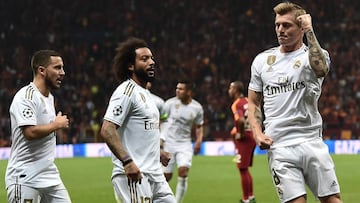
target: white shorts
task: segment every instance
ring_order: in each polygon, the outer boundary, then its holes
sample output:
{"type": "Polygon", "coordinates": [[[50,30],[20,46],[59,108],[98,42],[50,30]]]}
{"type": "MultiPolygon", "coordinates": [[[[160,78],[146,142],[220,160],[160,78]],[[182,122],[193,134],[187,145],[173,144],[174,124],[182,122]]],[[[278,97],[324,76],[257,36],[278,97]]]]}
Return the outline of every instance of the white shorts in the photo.
{"type": "Polygon", "coordinates": [[[169,185],[165,180],[161,182],[154,182],[148,179],[146,175],[142,174],[143,178],[142,177],[141,183],[136,183],[128,184],[128,179],[126,175],[118,175],[113,177],[112,181],[114,189],[115,197],[117,203],[131,203],[135,202],[148,203],[176,203],[175,197],[169,185]]]}
{"type": "Polygon", "coordinates": [[[322,197],[338,193],[340,193],[340,187],[336,175],[333,161],[329,153],[327,145],[320,139],[317,139],[296,145],[271,149],[268,152],[269,167],[273,180],[273,182],[281,202],[286,202],[306,194],[306,185],[308,185],[310,189],[316,197],[322,197]]]}
{"type": "Polygon", "coordinates": [[[164,167],[164,173],[173,173],[174,168],[175,166],[180,167],[185,167],[190,168],[192,164],[193,150],[192,145],[187,143],[185,144],[169,145],[165,144],[164,148],[164,152],[165,150],[171,154],[171,158],[169,162],[167,167],[164,167]]]}
{"type": "Polygon", "coordinates": [[[68,193],[64,185],[62,184],[55,186],[44,188],[34,188],[18,184],[13,184],[15,185],[11,185],[7,188],[7,192],[8,202],[34,203],[71,203],[71,201],[68,193]]]}

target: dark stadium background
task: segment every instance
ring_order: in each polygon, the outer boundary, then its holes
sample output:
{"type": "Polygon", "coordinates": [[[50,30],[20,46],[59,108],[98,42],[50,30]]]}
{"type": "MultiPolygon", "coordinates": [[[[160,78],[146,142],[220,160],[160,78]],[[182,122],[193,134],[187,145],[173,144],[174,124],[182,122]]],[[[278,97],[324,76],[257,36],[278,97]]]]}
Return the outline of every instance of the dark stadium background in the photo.
{"type": "MultiPolygon", "coordinates": [[[[153,92],[165,99],[175,95],[175,81],[180,77],[187,77],[193,80],[197,86],[195,98],[204,105],[206,120],[205,140],[225,140],[229,138],[229,131],[232,124],[232,116],[229,108],[231,103],[226,91],[231,80],[240,80],[248,85],[250,74],[250,65],[255,55],[269,47],[277,45],[274,29],[272,8],[278,1],[246,0],[201,0],[197,1],[187,0],[128,0],[124,1],[110,0],[103,1],[73,0],[50,1],[44,0],[5,0],[0,3],[0,146],[10,146],[10,124],[8,111],[13,95],[18,89],[32,80],[32,73],[30,67],[30,57],[36,49],[54,49],[62,53],[65,65],[66,78],[61,89],[54,92],[57,104],[57,109],[71,117],[71,129],[59,132],[59,143],[101,142],[98,132],[110,94],[117,85],[110,68],[116,44],[130,36],[140,37],[149,42],[157,63],[157,79],[153,85],[153,92]]],[[[332,63],[331,71],[324,85],[319,107],[324,120],[324,135],[326,139],[356,139],[360,138],[359,113],[360,85],[360,58],[358,54],[360,47],[360,12],[359,14],[360,1],[305,0],[293,2],[300,3],[311,13],[315,32],[321,45],[330,52],[332,63]]]]}

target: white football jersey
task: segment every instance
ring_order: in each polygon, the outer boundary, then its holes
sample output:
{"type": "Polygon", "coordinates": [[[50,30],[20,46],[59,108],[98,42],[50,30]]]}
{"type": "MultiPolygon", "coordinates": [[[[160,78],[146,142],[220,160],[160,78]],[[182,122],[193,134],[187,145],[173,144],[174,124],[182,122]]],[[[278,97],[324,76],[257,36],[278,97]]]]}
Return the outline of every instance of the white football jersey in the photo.
{"type": "MultiPolygon", "coordinates": [[[[263,52],[256,56],[251,67],[251,79],[249,85],[249,89],[258,92],[262,92],[264,99],[264,110],[265,118],[264,123],[265,129],[264,133],[272,138],[274,142],[272,147],[281,146],[287,146],[306,141],[306,140],[321,136],[322,130],[322,119],[318,109],[318,100],[321,94],[321,88],[324,78],[317,78],[309,63],[308,47],[303,44],[301,48],[295,51],[288,53],[280,53],[280,47],[273,48],[263,52]]],[[[330,66],[330,59],[327,51],[323,50],[326,59],[326,63],[330,66]]]]}
{"type": "Polygon", "coordinates": [[[150,92],[150,95],[155,103],[159,111],[160,115],[160,121],[166,119],[167,117],[167,115],[164,108],[165,101],[160,97],[150,92]]]}
{"type": "Polygon", "coordinates": [[[17,183],[31,187],[40,188],[57,185],[61,183],[61,181],[58,170],[54,163],[56,146],[56,136],[54,132],[43,138],[35,140],[28,140],[23,136],[22,126],[26,126],[48,124],[54,120],[56,115],[54,105],[54,98],[51,94],[47,97],[41,94],[37,88],[32,82],[30,84],[20,89],[14,97],[10,109],[10,113],[12,137],[11,153],[8,162],[5,178],[6,186],[7,186],[17,183]]]}
{"type": "MultiPolygon", "coordinates": [[[[158,182],[165,180],[163,175],[162,168],[160,161],[160,142],[159,119],[159,112],[148,90],[140,86],[135,82],[133,80],[129,79],[118,86],[111,97],[105,114],[104,119],[118,125],[119,126],[118,130],[122,144],[142,173],[145,173],[152,177],[152,181],[158,182]]],[[[120,160],[113,155],[112,154],[112,159],[114,166],[112,176],[119,174],[124,174],[124,169],[120,160]]]]}
{"type": "Polygon", "coordinates": [[[180,142],[181,143],[187,143],[191,144],[191,131],[193,125],[203,125],[204,121],[204,115],[203,108],[200,103],[193,99],[190,103],[186,105],[181,102],[181,100],[175,97],[168,99],[165,103],[165,110],[168,116],[166,123],[164,125],[164,129],[162,129],[162,133],[165,137],[166,145],[175,145],[180,142]]]}

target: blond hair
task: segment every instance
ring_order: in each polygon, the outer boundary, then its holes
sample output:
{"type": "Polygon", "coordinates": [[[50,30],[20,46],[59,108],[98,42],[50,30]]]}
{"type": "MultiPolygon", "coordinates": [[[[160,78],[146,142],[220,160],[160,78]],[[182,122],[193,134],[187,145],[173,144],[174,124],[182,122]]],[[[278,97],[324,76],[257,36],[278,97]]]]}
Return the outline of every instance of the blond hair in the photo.
{"type": "Polygon", "coordinates": [[[304,9],[300,6],[296,4],[289,2],[283,2],[281,3],[280,3],[273,8],[274,12],[278,15],[283,15],[292,12],[294,13],[295,17],[296,18],[301,15],[307,14],[306,13],[305,9],[304,9]]]}

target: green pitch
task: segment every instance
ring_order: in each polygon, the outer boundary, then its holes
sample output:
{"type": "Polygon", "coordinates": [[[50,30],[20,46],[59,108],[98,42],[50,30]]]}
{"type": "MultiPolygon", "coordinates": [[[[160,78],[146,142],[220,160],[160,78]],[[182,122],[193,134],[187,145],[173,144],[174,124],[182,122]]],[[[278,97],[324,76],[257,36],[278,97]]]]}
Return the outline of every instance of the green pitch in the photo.
{"type": "MultiPolygon", "coordinates": [[[[239,175],[231,156],[215,157],[195,156],[193,162],[193,166],[190,171],[188,191],[184,203],[238,203],[241,196],[240,181],[239,175]]],[[[71,196],[73,203],[84,203],[91,202],[108,203],[115,202],[110,178],[112,166],[110,158],[74,158],[70,159],[59,159],[55,161],[59,169],[63,180],[71,196]]],[[[360,198],[360,155],[335,155],[333,158],[336,165],[337,173],[341,185],[342,193],[342,198],[345,203],[358,203],[360,198]]],[[[254,165],[251,169],[254,181],[254,187],[256,198],[258,203],[275,203],[279,202],[275,193],[267,167],[266,155],[255,156],[254,165]]],[[[0,181],[0,202],[6,202],[6,195],[5,191],[4,180],[0,181]]],[[[7,161],[0,161],[0,176],[4,178],[5,169],[7,161]]],[[[311,193],[308,197],[308,203],[319,203],[311,193]]],[[[173,189],[175,187],[176,175],[170,183],[173,189]]]]}

